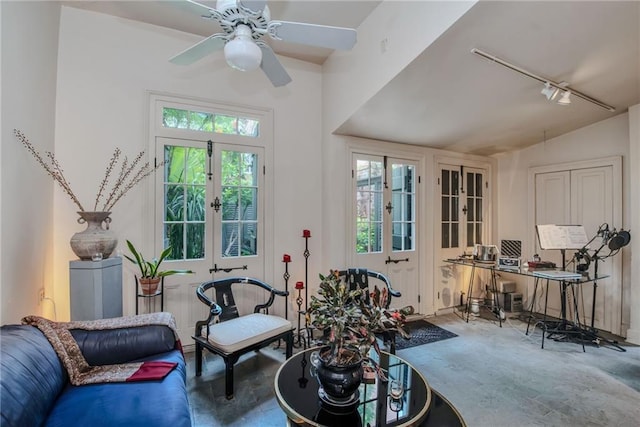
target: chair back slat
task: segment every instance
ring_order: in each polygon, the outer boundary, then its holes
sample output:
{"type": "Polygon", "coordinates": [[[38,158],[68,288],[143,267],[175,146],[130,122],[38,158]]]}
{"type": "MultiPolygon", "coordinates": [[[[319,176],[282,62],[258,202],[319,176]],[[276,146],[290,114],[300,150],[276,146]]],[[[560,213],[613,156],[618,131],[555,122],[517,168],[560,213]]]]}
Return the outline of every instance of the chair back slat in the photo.
{"type": "Polygon", "coordinates": [[[396,297],[397,298],[401,296],[401,292],[392,289],[389,279],[381,273],[363,268],[350,268],[346,270],[342,270],[338,272],[339,276],[345,278],[346,282],[351,290],[356,289],[355,286],[358,286],[364,290],[366,304],[370,302],[370,298],[369,279],[376,279],[380,281],[379,287],[384,287],[389,291],[389,296],[385,308],[389,309],[392,297],[396,297]]]}
{"type": "Polygon", "coordinates": [[[222,311],[219,316],[220,322],[239,317],[239,313],[235,301],[231,287],[233,283],[226,281],[215,284],[216,303],[221,307],[222,311]]]}
{"type": "Polygon", "coordinates": [[[368,270],[361,268],[351,268],[347,270],[346,279],[348,285],[350,290],[362,289],[365,303],[369,304],[370,301],[369,292],[368,270]]]}

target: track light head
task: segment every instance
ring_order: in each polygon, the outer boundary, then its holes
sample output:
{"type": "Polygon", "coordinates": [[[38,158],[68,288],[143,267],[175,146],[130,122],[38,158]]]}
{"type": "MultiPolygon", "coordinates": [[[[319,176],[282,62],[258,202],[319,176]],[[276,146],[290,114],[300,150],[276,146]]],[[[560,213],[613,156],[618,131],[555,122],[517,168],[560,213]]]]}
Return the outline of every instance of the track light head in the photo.
{"type": "Polygon", "coordinates": [[[563,105],[569,105],[571,104],[571,100],[570,98],[571,92],[567,90],[563,92],[561,97],[557,102],[558,104],[563,105]]]}
{"type": "Polygon", "coordinates": [[[544,87],[541,92],[549,101],[554,100],[557,95],[559,91],[560,90],[554,87],[548,82],[546,82],[544,87]]]}

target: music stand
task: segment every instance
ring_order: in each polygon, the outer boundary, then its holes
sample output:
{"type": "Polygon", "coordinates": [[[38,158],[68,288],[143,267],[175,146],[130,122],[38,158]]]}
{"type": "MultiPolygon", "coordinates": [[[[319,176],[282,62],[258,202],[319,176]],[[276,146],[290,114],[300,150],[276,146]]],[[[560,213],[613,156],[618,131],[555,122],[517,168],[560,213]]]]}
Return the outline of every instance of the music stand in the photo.
{"type": "MultiPolygon", "coordinates": [[[[584,247],[590,243],[583,225],[569,225],[541,224],[536,227],[540,248],[544,250],[560,250],[562,257],[562,270],[567,269],[566,256],[566,249],[578,250],[584,247]]],[[[560,286],[561,312],[560,319],[554,327],[550,329],[548,337],[550,338],[555,333],[566,336],[572,334],[580,334],[581,340],[584,335],[586,329],[582,327],[579,317],[578,305],[576,300],[575,293],[574,282],[567,280],[558,280],[560,286]],[[571,287],[574,309],[577,325],[571,324],[567,319],[567,287],[571,287]]],[[[548,298],[548,286],[549,279],[547,279],[547,294],[545,298],[545,320],[548,298]]],[[[549,331],[545,323],[543,333],[549,331]]],[[[583,351],[585,350],[583,342],[583,351]]]]}

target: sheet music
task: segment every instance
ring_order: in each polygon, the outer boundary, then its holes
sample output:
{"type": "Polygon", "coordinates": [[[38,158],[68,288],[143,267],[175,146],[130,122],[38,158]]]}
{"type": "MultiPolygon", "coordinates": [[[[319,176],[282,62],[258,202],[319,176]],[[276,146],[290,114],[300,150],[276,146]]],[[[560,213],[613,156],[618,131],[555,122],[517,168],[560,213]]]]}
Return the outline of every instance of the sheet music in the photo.
{"type": "Polygon", "coordinates": [[[537,277],[547,278],[556,280],[559,279],[579,279],[583,276],[579,273],[557,270],[546,270],[544,271],[533,271],[533,275],[537,277]]]}
{"type": "Polygon", "coordinates": [[[546,224],[544,225],[537,225],[536,227],[541,249],[582,249],[589,241],[584,226],[580,225],[564,225],[546,224]]]}

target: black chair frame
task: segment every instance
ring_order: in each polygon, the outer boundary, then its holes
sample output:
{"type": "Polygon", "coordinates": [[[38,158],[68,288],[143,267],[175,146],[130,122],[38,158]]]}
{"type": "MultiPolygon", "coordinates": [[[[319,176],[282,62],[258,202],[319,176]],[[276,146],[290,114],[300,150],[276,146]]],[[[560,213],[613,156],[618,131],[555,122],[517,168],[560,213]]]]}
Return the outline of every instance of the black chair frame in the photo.
{"type": "Polygon", "coordinates": [[[254,313],[264,312],[266,314],[277,296],[287,297],[290,293],[278,290],[260,280],[246,277],[233,277],[209,281],[202,284],[197,288],[196,293],[199,300],[209,307],[209,314],[206,320],[196,322],[194,338],[196,347],[196,376],[200,376],[202,371],[202,358],[203,348],[222,357],[225,363],[225,393],[227,399],[232,399],[234,394],[234,366],[240,356],[249,352],[258,350],[282,339],[286,344],[285,354],[287,359],[291,357],[293,346],[293,329],[269,338],[231,353],[227,353],[215,347],[208,341],[209,325],[217,315],[220,322],[231,320],[240,317],[231,290],[232,285],[252,285],[257,286],[269,292],[269,298],[265,303],[256,305],[254,309],[254,313]],[[214,287],[217,302],[212,301],[205,292],[214,287]],[[202,338],[201,331],[206,328],[206,336],[202,338]]]}
{"type": "MultiPolygon", "coordinates": [[[[401,298],[401,292],[392,289],[389,279],[384,275],[376,271],[365,269],[351,268],[353,269],[341,270],[338,273],[339,277],[343,277],[349,283],[348,277],[352,272],[365,271],[368,278],[374,278],[380,280],[384,285],[389,293],[389,297],[384,308],[389,309],[392,297],[401,298]]],[[[391,354],[395,354],[396,350],[396,342],[395,338],[396,334],[395,331],[383,331],[377,334],[388,347],[391,354]]],[[[367,288],[365,291],[365,302],[369,302],[370,297],[369,294],[370,290],[367,288]]]]}
{"type": "MultiPolygon", "coordinates": [[[[339,277],[347,278],[351,270],[366,270],[368,278],[374,278],[380,280],[384,284],[388,291],[389,295],[386,306],[383,308],[387,309],[389,308],[393,296],[397,298],[401,297],[401,292],[392,289],[389,279],[386,276],[379,272],[365,269],[358,269],[354,268],[352,269],[344,270],[340,270],[338,273],[339,277]]],[[[369,298],[368,292],[365,297],[367,302],[369,298]]],[[[348,278],[347,281],[348,284],[348,278]]]]}

